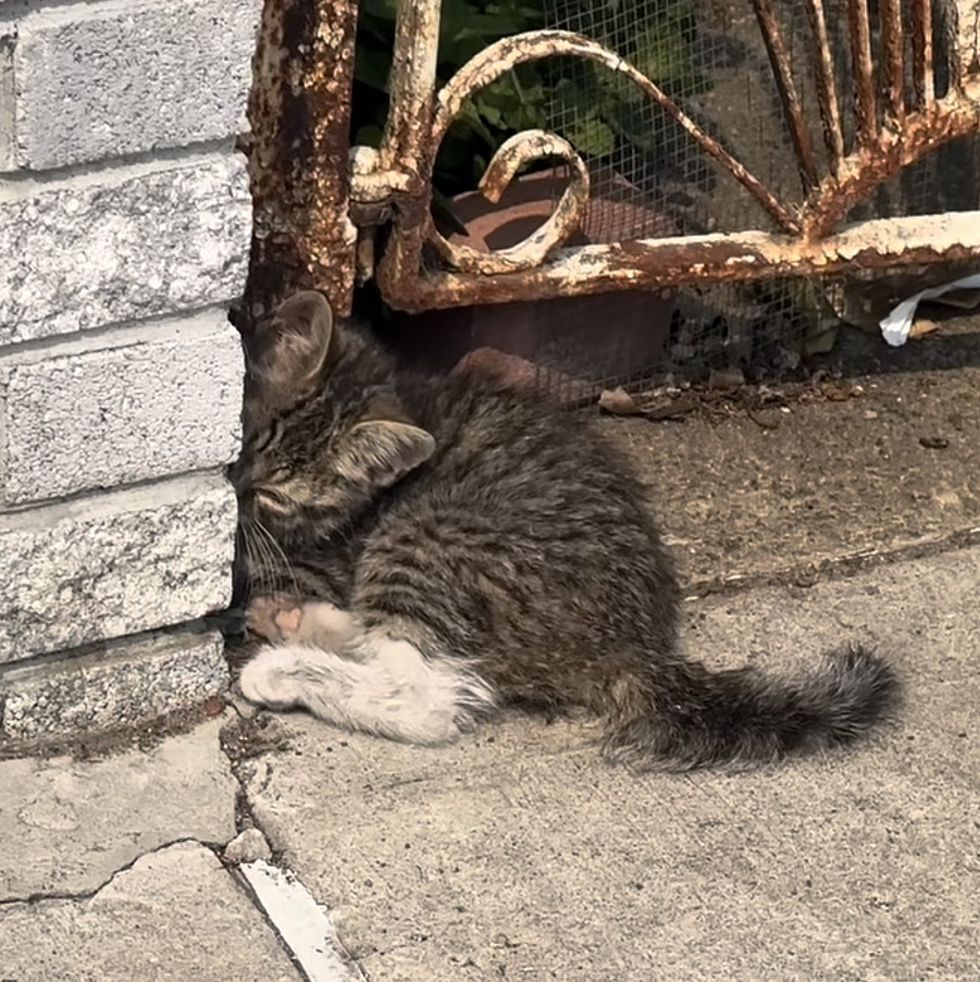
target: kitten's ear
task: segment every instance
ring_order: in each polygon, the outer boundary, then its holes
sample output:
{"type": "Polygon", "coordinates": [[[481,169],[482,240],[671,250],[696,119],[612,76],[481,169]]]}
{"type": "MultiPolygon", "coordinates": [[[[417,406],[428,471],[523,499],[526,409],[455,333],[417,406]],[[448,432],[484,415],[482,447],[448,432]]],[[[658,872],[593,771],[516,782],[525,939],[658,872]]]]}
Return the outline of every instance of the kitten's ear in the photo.
{"type": "Polygon", "coordinates": [[[336,328],[330,306],[322,295],[313,291],[303,291],[292,296],[282,303],[269,318],[257,325],[252,337],[246,340],[249,375],[270,391],[291,395],[317,378],[329,357],[334,355],[339,343],[339,332],[336,328]]]}
{"type": "Polygon", "coordinates": [[[410,423],[396,420],[366,420],[355,425],[348,436],[338,465],[346,477],[359,483],[366,483],[376,488],[387,488],[428,460],[435,451],[435,440],[427,431],[410,423]]]}

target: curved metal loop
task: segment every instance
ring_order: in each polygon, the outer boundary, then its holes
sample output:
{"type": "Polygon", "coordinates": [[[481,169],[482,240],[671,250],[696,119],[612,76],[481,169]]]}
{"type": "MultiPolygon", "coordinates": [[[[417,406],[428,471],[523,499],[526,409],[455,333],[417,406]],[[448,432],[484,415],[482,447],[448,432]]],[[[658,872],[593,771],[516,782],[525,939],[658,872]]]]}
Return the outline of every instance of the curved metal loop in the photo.
{"type": "MultiPolygon", "coordinates": [[[[431,181],[435,155],[450,126],[469,97],[523,63],[553,56],[574,56],[598,63],[628,78],[669,115],[711,156],[740,182],[785,232],[800,232],[799,219],[671,99],[658,86],[613,51],[582,35],[560,30],[539,30],[510,36],[489,45],[458,70],[437,95],[437,107],[433,123],[427,179],[431,181]]],[[[514,135],[498,151],[481,181],[480,191],[499,194],[520,167],[533,160],[551,156],[564,160],[573,167],[573,179],[554,212],[542,226],[518,245],[495,253],[486,253],[447,242],[428,216],[425,237],[446,261],[463,272],[495,273],[525,270],[540,264],[554,249],[559,248],[583,221],[589,189],[588,169],[574,148],[563,138],[537,129],[514,135]]]]}
{"type": "Polygon", "coordinates": [[[498,203],[507,186],[520,170],[530,162],[550,158],[561,159],[572,167],[572,176],[554,211],[540,227],[515,246],[492,252],[483,252],[464,245],[455,245],[446,240],[430,222],[428,241],[454,269],[464,272],[486,274],[514,272],[530,269],[543,263],[550,253],[564,244],[583,223],[589,194],[590,180],[587,166],[569,142],[556,135],[540,130],[529,130],[513,135],[499,148],[480,181],[479,190],[488,201],[498,203]]]}

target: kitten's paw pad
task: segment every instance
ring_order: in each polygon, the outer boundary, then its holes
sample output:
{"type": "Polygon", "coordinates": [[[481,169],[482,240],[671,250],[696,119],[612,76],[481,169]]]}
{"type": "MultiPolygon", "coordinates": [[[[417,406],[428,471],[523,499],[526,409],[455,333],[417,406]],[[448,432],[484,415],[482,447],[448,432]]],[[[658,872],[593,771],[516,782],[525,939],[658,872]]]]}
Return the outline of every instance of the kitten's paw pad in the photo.
{"type": "Polygon", "coordinates": [[[249,632],[273,642],[290,640],[298,634],[302,616],[302,607],[299,601],[286,595],[275,594],[256,597],[250,601],[245,611],[246,626],[249,632]]]}

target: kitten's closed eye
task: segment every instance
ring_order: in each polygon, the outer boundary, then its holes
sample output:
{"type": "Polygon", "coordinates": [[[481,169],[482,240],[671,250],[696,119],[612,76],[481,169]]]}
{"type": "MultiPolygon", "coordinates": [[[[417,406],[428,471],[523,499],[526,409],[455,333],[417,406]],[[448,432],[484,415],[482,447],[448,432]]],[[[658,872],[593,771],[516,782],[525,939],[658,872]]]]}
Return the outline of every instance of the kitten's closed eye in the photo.
{"type": "Polygon", "coordinates": [[[277,488],[265,486],[255,487],[255,496],[265,508],[282,513],[289,512],[295,508],[295,502],[289,495],[277,488]]]}

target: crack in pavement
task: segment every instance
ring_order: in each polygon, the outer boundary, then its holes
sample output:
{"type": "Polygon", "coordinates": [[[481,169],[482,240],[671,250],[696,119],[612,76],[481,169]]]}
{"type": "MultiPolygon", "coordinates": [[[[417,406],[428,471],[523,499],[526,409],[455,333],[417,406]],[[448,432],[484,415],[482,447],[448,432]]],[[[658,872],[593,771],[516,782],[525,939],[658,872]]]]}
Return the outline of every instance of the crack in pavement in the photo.
{"type": "Polygon", "coordinates": [[[222,846],[200,840],[192,836],[182,836],[166,842],[140,853],[131,860],[111,873],[109,877],[93,889],[76,892],[56,892],[52,893],[40,892],[21,897],[8,898],[0,901],[0,910],[15,906],[39,905],[47,902],[66,901],[76,901],[81,902],[93,899],[119,876],[130,870],[145,857],[153,855],[180,844],[193,843],[208,849],[220,857],[222,846]]]}
{"type": "Polygon", "coordinates": [[[716,596],[729,596],[754,589],[785,585],[814,585],[818,580],[830,582],[850,578],[874,568],[916,561],[971,547],[980,544],[980,527],[968,527],[941,536],[912,542],[891,548],[862,550],[858,552],[787,565],[773,569],[706,578],[681,583],[685,601],[689,603],[716,596]],[[805,577],[806,583],[801,583],[801,577],[805,577]]]}
{"type": "MultiPolygon", "coordinates": [[[[286,937],[296,933],[280,921],[285,912],[280,904],[279,920],[270,911],[260,895],[262,877],[270,878],[263,870],[283,872],[285,888],[304,898],[307,916],[311,907],[318,910],[327,926],[323,943],[341,964],[344,982],[370,982],[368,975],[337,934],[331,911],[314,897],[286,862],[284,845],[264,827],[253,809],[243,769],[245,762],[261,759],[271,751],[286,749],[289,738],[281,722],[268,713],[245,714],[233,701],[231,706],[237,718],[226,723],[219,734],[220,750],[228,760],[231,773],[238,786],[235,798],[235,823],[239,832],[252,827],[263,836],[272,853],[271,863],[257,862],[225,865],[240,889],[246,893],[252,905],[274,933],[281,946],[305,982],[341,981],[329,955],[322,951],[314,964],[293,947],[286,937]]],[[[265,891],[269,900],[284,889],[281,885],[265,891]]],[[[270,768],[269,761],[262,761],[270,768]]]]}

